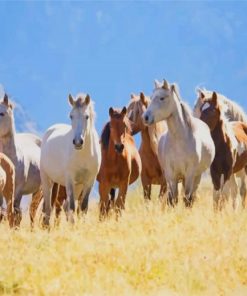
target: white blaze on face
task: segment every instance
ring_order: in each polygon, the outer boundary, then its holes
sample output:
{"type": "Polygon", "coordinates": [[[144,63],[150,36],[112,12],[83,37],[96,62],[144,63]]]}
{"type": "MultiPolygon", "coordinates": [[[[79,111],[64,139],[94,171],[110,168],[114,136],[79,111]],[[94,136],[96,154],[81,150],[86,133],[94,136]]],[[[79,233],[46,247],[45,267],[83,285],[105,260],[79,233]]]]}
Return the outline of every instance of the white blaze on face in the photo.
{"type": "Polygon", "coordinates": [[[203,112],[204,111],[210,107],[210,105],[207,101],[202,107],[201,111],[203,112]]]}

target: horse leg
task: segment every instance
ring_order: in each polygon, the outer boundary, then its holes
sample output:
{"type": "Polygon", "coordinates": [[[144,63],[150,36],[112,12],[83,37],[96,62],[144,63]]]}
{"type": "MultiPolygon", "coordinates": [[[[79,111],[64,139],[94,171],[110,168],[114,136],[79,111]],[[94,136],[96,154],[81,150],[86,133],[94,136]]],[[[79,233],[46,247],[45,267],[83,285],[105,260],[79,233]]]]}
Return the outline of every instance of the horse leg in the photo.
{"type": "Polygon", "coordinates": [[[66,192],[67,198],[66,207],[66,213],[67,219],[70,223],[74,224],[74,220],[75,202],[75,189],[73,183],[70,181],[68,181],[66,185],[66,192]]]}
{"type": "Polygon", "coordinates": [[[115,188],[111,188],[110,193],[110,198],[107,209],[107,211],[108,213],[110,209],[114,207],[115,197],[116,193],[116,189],[115,188]]]}
{"type": "Polygon", "coordinates": [[[122,209],[123,211],[125,208],[125,200],[127,192],[129,182],[128,181],[123,183],[119,186],[119,190],[117,199],[115,205],[116,212],[118,215],[118,213],[120,214],[122,209]]]}
{"type": "Polygon", "coordinates": [[[0,223],[2,221],[4,217],[3,210],[4,210],[3,207],[3,195],[4,194],[0,193],[0,223]]]}
{"type": "Polygon", "coordinates": [[[91,184],[86,188],[85,189],[84,191],[85,193],[81,202],[80,208],[83,214],[86,214],[88,210],[89,197],[93,186],[94,182],[91,184]]]}
{"type": "Polygon", "coordinates": [[[55,202],[54,200],[53,205],[55,205],[56,220],[57,218],[58,220],[62,209],[62,206],[64,202],[66,199],[66,191],[65,187],[61,185],[57,185],[57,189],[56,196],[54,191],[54,193],[51,194],[53,195],[56,197],[55,202]]]}
{"type": "Polygon", "coordinates": [[[99,185],[100,204],[100,215],[99,217],[101,221],[105,216],[106,216],[108,212],[107,212],[109,200],[109,193],[111,188],[110,188],[109,184],[105,184],[102,182],[100,182],[99,185]]]}
{"type": "Polygon", "coordinates": [[[241,170],[240,183],[241,183],[240,188],[240,192],[242,203],[242,207],[245,208],[246,191],[246,184],[245,180],[246,176],[245,174],[245,170],[243,170],[243,174],[241,170]]]}
{"type": "Polygon", "coordinates": [[[38,191],[32,194],[32,198],[29,210],[29,212],[31,223],[31,227],[33,227],[33,225],[37,210],[41,201],[43,197],[43,194],[41,189],[41,187],[38,191]]]}
{"type": "Polygon", "coordinates": [[[227,193],[231,192],[232,202],[232,206],[234,210],[236,210],[238,205],[238,198],[237,200],[238,188],[237,183],[234,175],[232,175],[228,181],[225,184],[223,188],[223,196],[225,195],[224,193],[229,194],[227,193]]]}
{"type": "Polygon", "coordinates": [[[14,202],[14,225],[15,227],[19,227],[20,225],[20,223],[22,219],[22,212],[20,206],[21,201],[22,197],[22,192],[17,189],[16,192],[14,202]]]}
{"type": "Polygon", "coordinates": [[[184,199],[184,203],[186,207],[192,207],[193,201],[193,192],[195,181],[195,179],[197,178],[188,176],[185,178],[184,185],[184,195],[185,193],[184,199]]]}
{"type": "Polygon", "coordinates": [[[43,193],[44,198],[43,211],[44,216],[43,219],[43,226],[45,227],[49,226],[50,217],[51,213],[51,197],[53,184],[47,175],[41,170],[41,177],[43,193]]]}
{"type": "Polygon", "coordinates": [[[165,194],[167,190],[167,186],[166,182],[162,183],[161,182],[159,194],[159,199],[162,204],[164,203],[165,199],[165,194]]]}
{"type": "Polygon", "coordinates": [[[141,175],[141,179],[143,188],[144,200],[146,201],[150,201],[151,199],[151,185],[147,177],[143,175],[141,175]]]}
{"type": "Polygon", "coordinates": [[[168,205],[174,207],[176,204],[177,206],[178,200],[178,184],[176,180],[174,179],[170,179],[168,182],[169,190],[167,202],[168,205]]]}
{"type": "Polygon", "coordinates": [[[199,186],[201,179],[201,175],[197,176],[196,176],[194,180],[194,185],[192,194],[191,198],[192,200],[192,204],[194,203],[197,198],[197,190],[199,186]]]}

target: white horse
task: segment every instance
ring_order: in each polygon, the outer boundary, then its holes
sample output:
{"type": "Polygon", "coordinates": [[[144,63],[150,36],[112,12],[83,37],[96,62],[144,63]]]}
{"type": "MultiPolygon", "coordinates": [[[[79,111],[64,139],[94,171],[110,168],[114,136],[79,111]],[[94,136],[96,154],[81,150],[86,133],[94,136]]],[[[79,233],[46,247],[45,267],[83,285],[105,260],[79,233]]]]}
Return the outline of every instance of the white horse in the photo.
{"type": "Polygon", "coordinates": [[[3,100],[0,104],[0,150],[11,159],[15,167],[15,197],[14,201],[15,219],[15,224],[19,225],[21,218],[21,211],[20,206],[22,195],[32,194],[33,198],[37,198],[37,195],[41,195],[40,186],[41,184],[39,163],[40,165],[40,150],[41,142],[40,138],[35,135],[27,133],[16,133],[13,112],[13,107],[6,93],[3,100]]]}
{"type": "MultiPolygon", "coordinates": [[[[223,107],[225,115],[228,121],[241,121],[247,123],[247,116],[244,110],[235,102],[231,100],[225,96],[217,92],[217,96],[218,100],[223,107]]],[[[212,98],[213,92],[204,88],[197,88],[196,93],[197,91],[197,98],[195,102],[193,112],[195,117],[200,118],[202,111],[202,107],[206,101],[212,98]]],[[[247,168],[237,171],[236,175],[240,180],[240,187],[239,191],[241,196],[242,202],[242,206],[245,207],[245,200],[247,191],[246,186],[246,178],[247,168]]],[[[231,188],[232,194],[235,194],[235,187],[237,186],[235,186],[231,188]]],[[[229,189],[228,191],[228,195],[229,195],[230,191],[229,189]]],[[[226,199],[228,199],[228,196],[227,197],[226,199]]]]}
{"type": "Polygon", "coordinates": [[[41,153],[41,178],[44,197],[44,209],[45,213],[44,220],[44,225],[49,225],[49,221],[51,212],[51,194],[53,183],[57,183],[66,187],[67,200],[65,205],[67,217],[73,224],[74,220],[73,213],[75,209],[75,199],[82,193],[79,202],[82,211],[86,211],[88,202],[88,198],[100,167],[101,159],[101,153],[98,135],[94,125],[94,113],[93,104],[90,99],[89,95],[79,94],[75,100],[69,94],[69,102],[72,107],[70,114],[71,121],[71,125],[59,124],[54,125],[47,130],[42,140],[41,153]]]}
{"type": "Polygon", "coordinates": [[[173,205],[177,203],[178,191],[178,182],[182,179],[185,192],[185,196],[184,201],[186,206],[191,206],[194,198],[193,196],[200,182],[201,176],[206,169],[210,167],[215,155],[215,148],[214,143],[211,137],[209,128],[205,123],[198,119],[193,117],[188,107],[180,99],[176,84],[171,84],[171,86],[165,79],[163,83],[155,82],[155,88],[152,95],[152,100],[143,116],[145,123],[149,125],[162,120],[167,120],[168,132],[162,136],[159,142],[158,152],[159,160],[169,187],[169,203],[173,205]]]}

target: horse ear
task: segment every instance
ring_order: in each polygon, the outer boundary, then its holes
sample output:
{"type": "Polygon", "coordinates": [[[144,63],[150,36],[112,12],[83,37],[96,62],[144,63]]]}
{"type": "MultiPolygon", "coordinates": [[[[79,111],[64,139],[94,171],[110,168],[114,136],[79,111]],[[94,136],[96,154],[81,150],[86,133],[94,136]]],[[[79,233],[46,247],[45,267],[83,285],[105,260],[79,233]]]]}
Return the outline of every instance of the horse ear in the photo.
{"type": "Polygon", "coordinates": [[[199,97],[201,100],[205,98],[205,94],[204,94],[203,90],[199,89],[197,91],[199,95],[199,97]]]}
{"type": "Polygon", "coordinates": [[[91,100],[89,95],[87,94],[85,99],[85,103],[87,106],[90,102],[90,100],[91,100]]]}
{"type": "Polygon", "coordinates": [[[218,102],[217,97],[217,93],[215,92],[213,92],[212,97],[212,103],[216,106],[218,102]]]}
{"type": "Polygon", "coordinates": [[[109,108],[109,113],[110,117],[112,117],[114,113],[114,111],[112,107],[109,108]]]}
{"type": "Polygon", "coordinates": [[[143,92],[140,92],[140,98],[143,105],[147,106],[147,102],[145,96],[143,92]]]}
{"type": "Polygon", "coordinates": [[[69,94],[69,95],[68,99],[69,97],[69,102],[71,106],[74,106],[75,102],[71,94],[69,94]]]}
{"type": "Polygon", "coordinates": [[[132,100],[133,98],[134,100],[135,96],[132,92],[130,96],[132,100]]]}
{"type": "Polygon", "coordinates": [[[5,93],[3,101],[3,102],[7,107],[9,104],[9,102],[8,95],[5,93]]]}
{"type": "Polygon", "coordinates": [[[155,89],[160,88],[160,83],[156,78],[154,81],[155,89]]]}
{"type": "Polygon", "coordinates": [[[169,90],[169,84],[164,78],[162,88],[166,90],[169,90]]]}
{"type": "Polygon", "coordinates": [[[125,116],[127,113],[127,108],[124,106],[121,112],[121,115],[125,116]]]}

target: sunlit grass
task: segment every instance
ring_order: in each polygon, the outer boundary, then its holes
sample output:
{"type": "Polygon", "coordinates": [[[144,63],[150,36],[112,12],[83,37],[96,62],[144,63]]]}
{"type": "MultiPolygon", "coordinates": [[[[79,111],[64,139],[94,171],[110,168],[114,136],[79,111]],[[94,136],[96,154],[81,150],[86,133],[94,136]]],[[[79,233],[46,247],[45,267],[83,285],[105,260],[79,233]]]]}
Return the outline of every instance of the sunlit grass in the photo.
{"type": "Polygon", "coordinates": [[[121,218],[116,222],[114,215],[102,223],[98,221],[98,205],[91,200],[89,212],[85,220],[76,221],[74,226],[68,225],[63,216],[59,227],[51,227],[50,232],[40,229],[37,221],[34,231],[30,231],[28,214],[24,218],[20,230],[16,231],[9,230],[7,222],[0,224],[0,294],[43,295],[196,295],[247,295],[247,212],[240,209],[234,213],[229,205],[223,212],[215,214],[212,209],[212,193],[208,186],[203,186],[199,192],[199,199],[192,210],[185,209],[181,201],[175,209],[165,209],[163,212],[157,199],[157,189],[154,193],[152,202],[147,206],[143,201],[141,188],[137,187],[128,195],[126,209],[121,218]]]}

